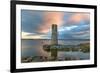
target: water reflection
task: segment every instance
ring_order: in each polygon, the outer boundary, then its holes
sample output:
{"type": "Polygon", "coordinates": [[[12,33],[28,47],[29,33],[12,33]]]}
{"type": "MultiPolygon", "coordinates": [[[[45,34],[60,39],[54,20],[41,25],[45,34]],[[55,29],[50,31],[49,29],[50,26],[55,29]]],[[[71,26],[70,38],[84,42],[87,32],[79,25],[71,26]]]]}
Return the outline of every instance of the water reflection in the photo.
{"type": "MultiPolygon", "coordinates": [[[[53,60],[51,58],[51,53],[49,52],[44,51],[43,49],[43,45],[46,44],[50,44],[50,40],[22,40],[22,45],[21,49],[22,47],[21,52],[22,60],[26,60],[25,61],[29,60],[29,62],[34,61],[35,62],[37,62],[40,61],[38,62],[47,61],[53,60]]],[[[79,51],[75,52],[69,51],[70,52],[62,51],[58,51],[58,52],[57,56],[58,54],[57,60],[69,60],[67,59],[72,60],[83,60],[91,58],[90,57],[90,53],[88,52],[89,53],[84,53],[79,51]]],[[[88,40],[61,40],[57,41],[59,42],[59,44],[67,45],[65,44],[70,45],[76,45],[80,43],[86,43],[90,41],[88,40]]]]}

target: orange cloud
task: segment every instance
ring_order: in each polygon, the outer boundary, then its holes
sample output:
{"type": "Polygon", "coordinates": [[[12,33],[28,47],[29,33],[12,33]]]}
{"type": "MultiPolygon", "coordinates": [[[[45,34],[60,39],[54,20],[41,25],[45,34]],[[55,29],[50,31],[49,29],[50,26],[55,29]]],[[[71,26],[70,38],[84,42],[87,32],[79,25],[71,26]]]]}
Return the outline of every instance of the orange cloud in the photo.
{"type": "Polygon", "coordinates": [[[43,21],[42,25],[44,26],[40,26],[38,30],[43,33],[47,33],[49,31],[52,24],[57,24],[59,26],[62,24],[63,20],[63,13],[61,12],[45,12],[43,21]]]}
{"type": "Polygon", "coordinates": [[[70,24],[70,22],[74,23],[78,23],[82,20],[89,20],[90,18],[89,14],[81,13],[76,13],[70,17],[68,21],[70,24]]]}

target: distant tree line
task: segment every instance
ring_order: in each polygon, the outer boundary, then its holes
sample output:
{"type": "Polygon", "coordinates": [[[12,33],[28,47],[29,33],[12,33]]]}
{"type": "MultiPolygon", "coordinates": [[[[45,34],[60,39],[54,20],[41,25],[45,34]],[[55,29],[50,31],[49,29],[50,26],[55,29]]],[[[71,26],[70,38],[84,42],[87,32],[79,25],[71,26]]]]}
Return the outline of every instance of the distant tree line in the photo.
{"type": "Polygon", "coordinates": [[[50,52],[52,48],[53,49],[57,49],[57,51],[79,51],[79,50],[85,53],[88,52],[90,52],[90,44],[88,43],[82,43],[78,45],[43,45],[43,49],[48,52],[50,52]]]}

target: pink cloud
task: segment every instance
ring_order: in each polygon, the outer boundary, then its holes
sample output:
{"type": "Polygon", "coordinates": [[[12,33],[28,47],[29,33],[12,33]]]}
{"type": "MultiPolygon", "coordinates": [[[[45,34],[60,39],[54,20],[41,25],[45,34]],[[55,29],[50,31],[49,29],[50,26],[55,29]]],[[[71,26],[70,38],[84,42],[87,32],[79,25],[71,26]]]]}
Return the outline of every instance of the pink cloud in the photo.
{"type": "Polygon", "coordinates": [[[57,24],[59,27],[63,22],[63,13],[61,12],[45,12],[43,21],[42,25],[44,26],[41,26],[38,28],[39,32],[43,33],[47,33],[49,31],[52,24],[57,24]]]}
{"type": "Polygon", "coordinates": [[[83,13],[76,13],[74,14],[69,18],[68,23],[78,23],[83,20],[89,20],[90,18],[89,14],[83,13]]]}
{"type": "Polygon", "coordinates": [[[90,18],[89,14],[87,13],[74,13],[70,16],[68,20],[65,21],[63,20],[64,14],[63,12],[45,12],[44,15],[43,22],[39,28],[38,27],[38,32],[42,33],[46,33],[49,32],[52,24],[57,24],[58,26],[58,27],[62,25],[63,23],[67,21],[67,24],[79,23],[80,22],[83,20],[89,20],[90,18]]]}

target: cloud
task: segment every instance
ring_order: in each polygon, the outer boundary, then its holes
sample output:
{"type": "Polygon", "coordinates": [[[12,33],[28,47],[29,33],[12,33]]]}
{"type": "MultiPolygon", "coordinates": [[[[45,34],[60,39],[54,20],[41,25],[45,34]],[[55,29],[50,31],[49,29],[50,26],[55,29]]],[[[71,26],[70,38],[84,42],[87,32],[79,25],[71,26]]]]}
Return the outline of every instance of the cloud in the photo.
{"type": "Polygon", "coordinates": [[[37,32],[37,28],[42,25],[39,24],[41,24],[43,20],[42,21],[43,17],[43,12],[39,11],[29,10],[21,10],[21,19],[22,31],[26,32],[33,33],[37,32]]]}
{"type": "Polygon", "coordinates": [[[82,23],[82,25],[80,24],[78,25],[73,25],[66,27],[62,27],[64,28],[60,30],[62,31],[59,31],[59,39],[86,39],[90,37],[89,34],[90,36],[90,27],[87,23],[87,25],[83,25],[82,23]],[[67,30],[69,29],[70,27],[70,30],[67,30]],[[65,28],[69,28],[67,29],[65,28]]]}
{"type": "Polygon", "coordinates": [[[61,12],[44,12],[43,22],[44,23],[40,24],[44,26],[40,26],[38,29],[38,31],[42,33],[46,33],[50,31],[51,25],[54,24],[58,25],[58,28],[63,22],[63,13],[61,12]]]}
{"type": "Polygon", "coordinates": [[[73,25],[86,24],[90,24],[90,14],[88,13],[77,13],[79,12],[75,13],[77,12],[73,13],[75,12],[71,13],[73,12],[69,13],[71,12],[66,13],[68,12],[64,13],[64,20],[63,18],[64,22],[63,27],[64,25],[64,27],[73,25]]]}
{"type": "Polygon", "coordinates": [[[79,27],[75,25],[74,26],[70,26],[58,28],[59,30],[58,29],[59,32],[66,31],[66,30],[69,31],[73,29],[79,27]]]}
{"type": "Polygon", "coordinates": [[[80,25],[77,25],[79,26],[75,29],[72,29],[71,32],[77,32],[86,31],[90,31],[90,25],[89,24],[85,25],[86,24],[82,25],[84,24],[80,25]]]}
{"type": "Polygon", "coordinates": [[[76,13],[74,14],[69,18],[68,23],[72,23],[70,22],[76,23],[80,23],[78,22],[89,20],[90,18],[89,14],[83,13],[76,13]]]}
{"type": "Polygon", "coordinates": [[[90,31],[81,31],[73,33],[74,35],[78,35],[79,37],[79,35],[90,34],[90,31]]]}
{"type": "Polygon", "coordinates": [[[21,34],[21,38],[24,39],[50,39],[51,37],[51,33],[50,32],[46,34],[33,33],[23,32],[22,30],[21,34]]]}
{"type": "Polygon", "coordinates": [[[21,32],[22,36],[25,36],[30,34],[32,33],[25,32],[21,32]]]}
{"type": "Polygon", "coordinates": [[[72,39],[83,38],[81,39],[89,38],[90,32],[89,33],[90,29],[90,17],[89,13],[78,13],[74,12],[76,13],[72,12],[74,13],[70,12],[58,12],[42,11],[27,10],[23,10],[21,11],[21,15],[22,31],[22,38],[27,38],[42,39],[50,39],[51,37],[51,28],[52,24],[57,24],[58,26],[58,33],[59,31],[58,35],[59,33],[58,37],[61,39],[72,39]]]}
{"type": "Polygon", "coordinates": [[[31,39],[29,38],[33,39],[37,39],[46,38],[44,36],[46,35],[42,34],[38,34],[34,33],[22,32],[22,37],[20,38],[25,39],[31,39]]]}
{"type": "Polygon", "coordinates": [[[85,34],[78,35],[74,35],[75,38],[78,39],[90,39],[90,34],[85,33],[85,34]]]}

